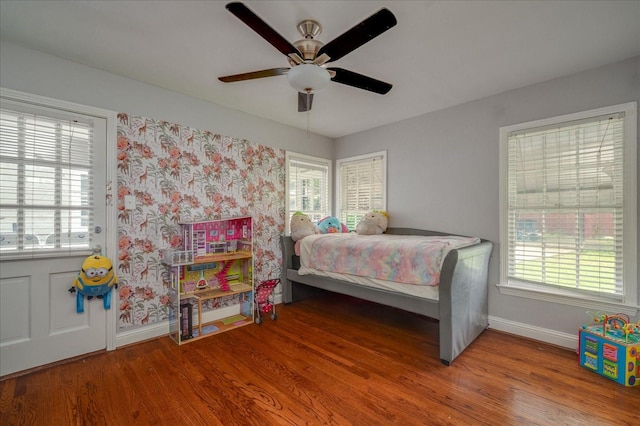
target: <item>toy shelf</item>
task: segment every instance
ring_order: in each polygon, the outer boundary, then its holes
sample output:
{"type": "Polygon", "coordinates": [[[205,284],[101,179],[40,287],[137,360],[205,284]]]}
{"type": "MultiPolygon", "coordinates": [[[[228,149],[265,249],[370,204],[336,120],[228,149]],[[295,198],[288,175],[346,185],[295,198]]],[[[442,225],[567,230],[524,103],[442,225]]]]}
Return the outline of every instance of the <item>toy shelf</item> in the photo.
{"type": "Polygon", "coordinates": [[[224,291],[217,288],[201,290],[197,290],[187,295],[201,301],[219,297],[227,296],[235,294],[247,292],[248,291],[252,291],[251,285],[244,283],[239,283],[235,284],[231,284],[231,290],[227,291],[224,291]]]}
{"type": "Polygon", "coordinates": [[[244,250],[233,253],[214,254],[210,254],[202,256],[198,256],[193,259],[193,264],[203,264],[215,262],[223,262],[235,260],[248,259],[252,259],[252,252],[244,250]]]}
{"type": "MultiPolygon", "coordinates": [[[[235,294],[239,294],[243,297],[251,293],[253,289],[250,285],[243,283],[239,283],[230,285],[231,290],[227,291],[223,291],[219,289],[199,290],[189,295],[197,300],[198,308],[198,327],[197,335],[192,336],[192,340],[194,340],[243,326],[253,322],[252,311],[250,314],[241,310],[240,314],[204,323],[202,319],[202,303],[207,300],[218,298],[235,294]]],[[[251,303],[251,300],[242,299],[241,303],[251,303]]]]}

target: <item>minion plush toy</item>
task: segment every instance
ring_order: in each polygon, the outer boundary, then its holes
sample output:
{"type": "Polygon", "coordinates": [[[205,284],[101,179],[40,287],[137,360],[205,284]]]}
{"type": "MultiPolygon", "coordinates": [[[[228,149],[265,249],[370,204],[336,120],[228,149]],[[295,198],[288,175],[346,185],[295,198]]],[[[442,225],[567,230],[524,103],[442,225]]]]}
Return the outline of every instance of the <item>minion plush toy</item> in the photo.
{"type": "Polygon", "coordinates": [[[74,281],[73,286],[69,291],[72,293],[76,292],[76,309],[77,313],[84,313],[84,296],[86,295],[88,300],[96,297],[103,300],[104,309],[110,309],[111,295],[112,288],[117,285],[117,277],[113,269],[112,263],[109,258],[98,255],[91,255],[85,259],[82,265],[82,269],[74,281]]]}

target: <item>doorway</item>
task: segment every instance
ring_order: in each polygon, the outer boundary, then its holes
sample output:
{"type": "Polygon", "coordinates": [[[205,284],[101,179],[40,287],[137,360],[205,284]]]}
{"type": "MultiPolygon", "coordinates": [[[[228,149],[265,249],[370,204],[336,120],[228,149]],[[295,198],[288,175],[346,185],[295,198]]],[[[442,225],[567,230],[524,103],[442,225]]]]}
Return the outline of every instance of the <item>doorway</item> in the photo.
{"type": "Polygon", "coordinates": [[[69,292],[85,258],[97,247],[112,260],[115,253],[115,220],[109,220],[113,208],[107,182],[111,181],[108,141],[115,145],[115,113],[2,89],[0,131],[0,273],[0,376],[13,373],[103,349],[113,349],[115,315],[112,311],[117,308],[117,291],[112,291],[112,310],[106,311],[99,299],[85,300],[83,313],[76,312],[76,297],[69,292]]]}

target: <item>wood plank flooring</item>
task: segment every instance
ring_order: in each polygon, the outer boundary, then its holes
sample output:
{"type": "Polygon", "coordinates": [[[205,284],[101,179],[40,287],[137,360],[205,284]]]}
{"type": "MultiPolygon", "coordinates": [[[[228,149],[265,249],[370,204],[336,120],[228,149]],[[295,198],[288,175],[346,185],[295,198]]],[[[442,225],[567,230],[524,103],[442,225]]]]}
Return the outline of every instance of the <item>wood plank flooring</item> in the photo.
{"type": "Polygon", "coordinates": [[[168,336],[0,381],[0,425],[434,425],[638,425],[640,414],[640,388],[626,388],[579,366],[575,352],[489,330],[482,334],[449,368],[438,360],[437,325],[434,321],[401,311],[337,295],[328,295],[278,307],[278,320],[266,318],[261,326],[251,325],[182,346],[175,345],[168,336]]]}

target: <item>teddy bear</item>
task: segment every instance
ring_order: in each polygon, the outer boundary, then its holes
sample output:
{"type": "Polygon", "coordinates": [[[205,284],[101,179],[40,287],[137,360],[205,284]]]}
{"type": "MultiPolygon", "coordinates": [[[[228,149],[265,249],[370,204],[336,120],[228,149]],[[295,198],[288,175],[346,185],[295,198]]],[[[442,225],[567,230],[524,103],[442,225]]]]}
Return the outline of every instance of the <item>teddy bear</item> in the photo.
{"type": "Polygon", "coordinates": [[[387,228],[388,222],[388,214],[384,211],[371,211],[364,216],[356,226],[356,231],[358,235],[379,235],[385,232],[387,228]]]}
{"type": "Polygon", "coordinates": [[[298,211],[293,214],[291,218],[290,225],[291,237],[294,242],[296,242],[309,235],[313,235],[315,232],[315,228],[314,224],[310,220],[309,216],[301,212],[298,211]]]}

